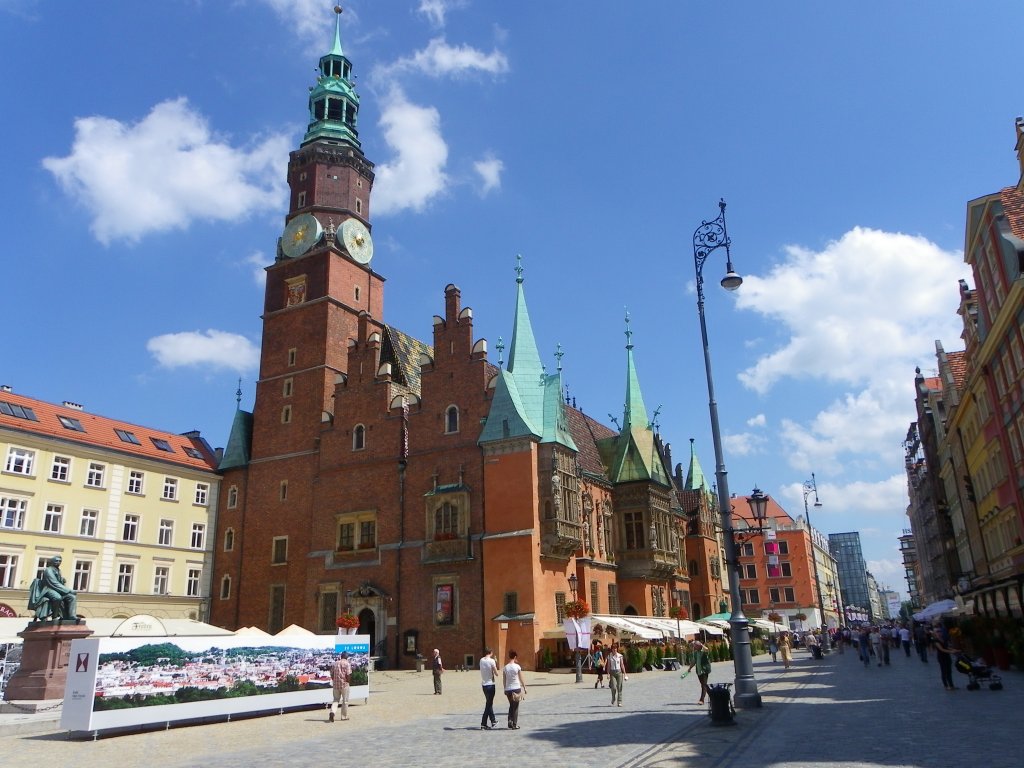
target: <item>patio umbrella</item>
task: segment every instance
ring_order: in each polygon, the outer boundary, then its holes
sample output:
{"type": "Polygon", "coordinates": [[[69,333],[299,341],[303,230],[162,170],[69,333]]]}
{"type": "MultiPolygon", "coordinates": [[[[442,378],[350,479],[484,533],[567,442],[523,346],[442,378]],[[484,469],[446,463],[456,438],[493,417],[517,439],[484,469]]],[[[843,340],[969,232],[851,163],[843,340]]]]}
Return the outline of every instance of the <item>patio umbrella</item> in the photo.
{"type": "Polygon", "coordinates": [[[946,599],[931,603],[919,612],[912,615],[914,620],[920,622],[924,622],[931,621],[943,615],[956,609],[957,605],[955,601],[951,599],[946,599]]]}

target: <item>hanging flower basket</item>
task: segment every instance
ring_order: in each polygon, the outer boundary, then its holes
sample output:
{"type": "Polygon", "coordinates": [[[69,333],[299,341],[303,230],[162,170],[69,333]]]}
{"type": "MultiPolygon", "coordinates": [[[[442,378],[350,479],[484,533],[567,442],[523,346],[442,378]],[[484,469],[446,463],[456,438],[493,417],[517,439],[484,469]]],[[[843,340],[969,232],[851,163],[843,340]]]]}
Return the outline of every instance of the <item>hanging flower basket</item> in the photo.
{"type": "Polygon", "coordinates": [[[564,612],[567,617],[574,619],[580,619],[590,615],[589,605],[584,601],[580,600],[576,600],[565,603],[564,612]]]}
{"type": "Polygon", "coordinates": [[[357,617],[350,613],[346,613],[339,616],[336,620],[336,626],[343,629],[353,629],[358,628],[360,622],[357,617]]]}
{"type": "Polygon", "coordinates": [[[782,617],[779,613],[773,612],[767,615],[767,620],[774,623],[778,623],[782,621],[782,617]]]}
{"type": "Polygon", "coordinates": [[[688,612],[684,606],[680,605],[674,605],[669,610],[669,616],[674,619],[679,620],[684,620],[688,619],[688,612]]]}
{"type": "Polygon", "coordinates": [[[794,614],[794,618],[799,621],[803,621],[807,619],[807,615],[803,612],[799,612],[799,613],[794,614]]]}

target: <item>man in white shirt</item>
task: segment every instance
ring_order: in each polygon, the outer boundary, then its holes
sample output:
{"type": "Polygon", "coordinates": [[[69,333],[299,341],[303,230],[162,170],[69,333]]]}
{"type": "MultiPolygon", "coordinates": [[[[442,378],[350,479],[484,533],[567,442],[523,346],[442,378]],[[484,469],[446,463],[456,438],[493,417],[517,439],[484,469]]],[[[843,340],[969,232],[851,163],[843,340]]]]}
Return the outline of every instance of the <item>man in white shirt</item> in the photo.
{"type": "Polygon", "coordinates": [[[493,709],[493,705],[496,689],[497,668],[492,649],[485,648],[479,666],[482,682],[482,688],[485,698],[485,709],[482,716],[480,730],[486,730],[493,729],[496,725],[496,719],[493,709]]]}

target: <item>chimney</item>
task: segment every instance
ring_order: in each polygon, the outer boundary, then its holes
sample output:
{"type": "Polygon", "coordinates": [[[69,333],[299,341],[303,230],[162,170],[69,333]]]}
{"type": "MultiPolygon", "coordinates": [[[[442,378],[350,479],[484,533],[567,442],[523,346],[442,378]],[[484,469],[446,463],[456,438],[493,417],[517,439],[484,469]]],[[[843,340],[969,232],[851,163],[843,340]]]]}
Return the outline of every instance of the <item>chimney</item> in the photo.
{"type": "Polygon", "coordinates": [[[3,384],[5,385],[0,385],[0,392],[7,393],[11,393],[13,388],[9,385],[3,384]]]}
{"type": "Polygon", "coordinates": [[[63,402],[63,406],[70,409],[78,411],[82,411],[84,407],[80,404],[65,400],[63,402]]]}

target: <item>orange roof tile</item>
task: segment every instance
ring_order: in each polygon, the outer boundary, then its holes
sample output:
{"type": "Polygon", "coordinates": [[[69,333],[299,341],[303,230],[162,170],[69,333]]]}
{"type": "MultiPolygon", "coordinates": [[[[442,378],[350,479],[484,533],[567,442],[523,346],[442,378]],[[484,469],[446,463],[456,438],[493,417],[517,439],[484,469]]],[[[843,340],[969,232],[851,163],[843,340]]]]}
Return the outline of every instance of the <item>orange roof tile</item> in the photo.
{"type": "Polygon", "coordinates": [[[1024,239],[1024,195],[1020,190],[1015,187],[1007,187],[999,192],[1002,205],[1013,234],[1019,238],[1024,239]]]}
{"type": "Polygon", "coordinates": [[[163,462],[167,462],[206,471],[215,471],[218,461],[207,443],[196,432],[185,435],[166,432],[93,414],[65,405],[57,405],[0,389],[0,428],[89,446],[93,446],[163,462]],[[117,430],[137,439],[137,444],[119,436],[117,430]],[[166,446],[169,450],[161,449],[158,445],[166,446]],[[24,417],[33,414],[35,419],[24,417]]]}
{"type": "Polygon", "coordinates": [[[946,356],[956,389],[962,392],[966,381],[967,371],[967,358],[966,351],[957,351],[955,352],[948,352],[946,356]]]}

